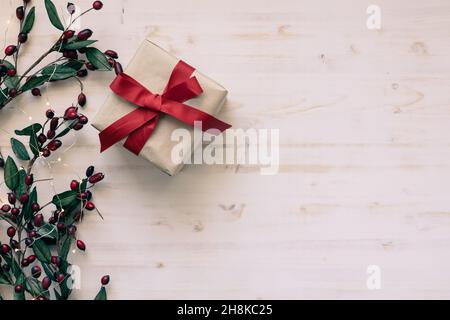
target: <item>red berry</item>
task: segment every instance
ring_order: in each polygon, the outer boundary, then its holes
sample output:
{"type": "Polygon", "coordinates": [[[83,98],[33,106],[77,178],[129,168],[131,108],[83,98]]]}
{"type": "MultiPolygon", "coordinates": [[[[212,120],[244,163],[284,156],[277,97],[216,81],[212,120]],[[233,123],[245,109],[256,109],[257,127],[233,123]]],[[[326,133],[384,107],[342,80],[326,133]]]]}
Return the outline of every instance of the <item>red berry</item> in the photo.
{"type": "Polygon", "coordinates": [[[66,114],[66,119],[71,120],[75,120],[78,116],[79,115],[75,112],[70,112],[66,114]]]}
{"type": "Polygon", "coordinates": [[[63,57],[70,59],[76,59],[78,58],[78,54],[76,50],[64,50],[63,53],[63,57]]]}
{"type": "Polygon", "coordinates": [[[29,199],[29,195],[27,194],[22,194],[19,198],[19,202],[22,204],[26,203],[29,199]]]}
{"type": "Polygon", "coordinates": [[[108,50],[104,52],[105,54],[106,55],[114,59],[118,59],[119,58],[117,52],[113,50],[108,50]]]}
{"type": "Polygon", "coordinates": [[[110,281],[110,276],[108,275],[106,275],[102,277],[101,280],[101,284],[104,286],[108,285],[110,281]]]}
{"type": "Polygon", "coordinates": [[[55,115],[55,111],[51,109],[48,109],[46,112],[46,117],[49,119],[53,119],[54,115],[55,115]]]}
{"type": "Polygon", "coordinates": [[[15,292],[19,294],[23,292],[24,291],[24,287],[21,285],[16,285],[15,288],[15,292]]]}
{"type": "Polygon", "coordinates": [[[48,289],[50,286],[52,282],[50,278],[48,277],[44,277],[42,280],[42,287],[44,290],[48,290],[48,289]]]}
{"type": "Polygon", "coordinates": [[[51,153],[48,149],[44,149],[42,152],[42,155],[46,158],[50,157],[51,153]]]}
{"type": "Polygon", "coordinates": [[[39,88],[33,88],[31,92],[33,96],[41,96],[41,92],[39,88]]]}
{"type": "Polygon", "coordinates": [[[79,123],[80,123],[84,125],[88,123],[88,118],[86,116],[82,115],[80,115],[79,119],[79,123]]]}
{"type": "Polygon", "coordinates": [[[122,65],[118,62],[117,61],[114,67],[115,73],[118,75],[124,72],[123,71],[122,65]]]}
{"type": "Polygon", "coordinates": [[[60,273],[59,273],[56,278],[57,282],[59,283],[63,282],[65,278],[64,274],[60,273]]]}
{"type": "Polygon", "coordinates": [[[47,140],[47,139],[46,135],[45,135],[41,133],[38,137],[38,142],[39,140],[40,144],[44,144],[47,140]]]}
{"type": "Polygon", "coordinates": [[[57,225],[57,229],[60,231],[64,230],[65,228],[65,224],[61,222],[60,221],[57,225]]]}
{"type": "Polygon", "coordinates": [[[1,208],[2,211],[6,213],[10,211],[11,210],[11,206],[7,204],[4,204],[1,208]]]}
{"type": "Polygon", "coordinates": [[[70,184],[70,189],[74,191],[77,191],[79,188],[79,182],[75,180],[72,180],[70,184]]]}
{"type": "Polygon", "coordinates": [[[93,33],[92,30],[88,29],[83,29],[85,30],[80,31],[77,35],[78,40],[82,41],[87,40],[91,37],[93,33]]]}
{"type": "Polygon", "coordinates": [[[21,266],[24,268],[28,266],[29,266],[30,262],[29,263],[28,259],[23,259],[21,263],[21,266]]]}
{"type": "Polygon", "coordinates": [[[28,234],[29,238],[33,238],[37,237],[37,232],[35,230],[31,230],[28,234]]]}
{"type": "Polygon", "coordinates": [[[27,259],[27,260],[30,264],[34,262],[36,260],[36,256],[34,255],[30,255],[27,259]]]}
{"type": "Polygon", "coordinates": [[[25,183],[27,186],[31,186],[33,184],[34,180],[34,176],[31,174],[32,175],[27,175],[25,178],[25,183]]]}
{"type": "Polygon", "coordinates": [[[47,145],[49,146],[47,146],[50,151],[55,151],[61,147],[62,146],[62,142],[59,140],[53,140],[47,145]]]}
{"type": "Polygon", "coordinates": [[[66,41],[67,40],[73,37],[75,33],[76,32],[72,30],[68,30],[63,33],[63,37],[66,41]]]}
{"type": "Polygon", "coordinates": [[[93,71],[97,70],[96,69],[92,63],[88,62],[85,64],[87,69],[93,71]]]}
{"type": "Polygon", "coordinates": [[[20,209],[16,208],[12,208],[11,210],[11,214],[15,217],[17,217],[20,213],[20,209]]]}
{"type": "Polygon", "coordinates": [[[103,173],[98,173],[94,175],[89,178],[89,182],[92,184],[95,184],[103,180],[105,176],[104,175],[103,173]]]}
{"type": "Polygon", "coordinates": [[[37,278],[41,277],[42,271],[40,267],[36,265],[37,266],[33,266],[31,270],[32,277],[37,278]]]}
{"type": "Polygon", "coordinates": [[[11,238],[13,238],[14,237],[16,233],[16,229],[15,228],[11,226],[11,228],[10,226],[7,230],[7,235],[11,238]]]}
{"type": "Polygon", "coordinates": [[[18,38],[18,42],[22,44],[27,42],[28,38],[28,37],[27,33],[25,33],[21,32],[23,33],[19,33],[18,38]]]}
{"type": "Polygon", "coordinates": [[[57,118],[52,118],[52,120],[50,122],[50,131],[55,131],[57,129],[59,122],[59,118],[55,117],[57,118]]]}
{"type": "Polygon", "coordinates": [[[9,193],[8,196],[8,200],[11,205],[14,205],[15,204],[17,199],[16,200],[16,196],[15,193],[9,193]]]}
{"type": "Polygon", "coordinates": [[[31,208],[33,212],[38,212],[40,209],[40,205],[37,203],[32,203],[32,204],[31,208]]]}
{"type": "Polygon", "coordinates": [[[16,16],[19,20],[23,20],[24,18],[24,8],[23,6],[19,6],[18,8],[17,6],[16,12],[16,16]]]}
{"type": "Polygon", "coordinates": [[[16,97],[18,92],[17,89],[13,88],[11,88],[10,90],[9,88],[8,95],[12,98],[16,97]]]}
{"type": "Polygon", "coordinates": [[[66,109],[64,116],[65,119],[69,120],[73,120],[77,118],[78,116],[78,108],[74,107],[70,107],[66,109]]]}
{"type": "Polygon", "coordinates": [[[80,93],[78,97],[78,104],[83,107],[86,105],[87,99],[85,94],[84,93],[80,93]]]}
{"type": "Polygon", "coordinates": [[[10,246],[6,244],[4,244],[1,246],[1,250],[2,254],[8,254],[11,250],[10,246]]]}
{"type": "Polygon", "coordinates": [[[89,166],[86,171],[86,175],[87,177],[91,177],[94,174],[95,168],[94,166],[89,166]]]}
{"type": "Polygon", "coordinates": [[[71,225],[73,226],[68,227],[68,234],[72,236],[74,236],[76,234],[77,228],[75,225],[71,225]]]}
{"type": "Polygon", "coordinates": [[[5,53],[7,56],[11,56],[12,55],[16,52],[17,48],[15,45],[10,45],[5,48],[5,53]]]}
{"type": "Polygon", "coordinates": [[[82,125],[84,124],[78,123],[74,125],[73,128],[75,131],[79,131],[79,130],[83,129],[84,126],[82,125]]]}
{"type": "Polygon", "coordinates": [[[44,219],[42,214],[37,214],[34,218],[34,225],[37,227],[41,227],[43,223],[44,219]]]}
{"type": "Polygon", "coordinates": [[[88,71],[86,69],[82,69],[82,70],[77,71],[77,76],[81,78],[83,78],[87,76],[88,75],[88,71]]]}
{"type": "Polygon", "coordinates": [[[7,74],[8,76],[13,77],[15,76],[17,72],[16,71],[14,68],[10,68],[12,69],[8,69],[7,74]]]}
{"type": "Polygon", "coordinates": [[[77,240],[76,244],[79,250],[84,251],[86,250],[86,246],[84,242],[80,240],[77,240]]]}
{"type": "Polygon", "coordinates": [[[103,3],[100,1],[95,1],[93,4],[93,8],[96,10],[101,10],[103,6],[103,3]]]}
{"type": "Polygon", "coordinates": [[[48,130],[47,133],[47,138],[52,139],[56,136],[56,132],[52,130],[48,130]]]}
{"type": "Polygon", "coordinates": [[[85,206],[86,210],[91,211],[93,211],[95,208],[95,204],[89,201],[88,201],[85,206]]]}
{"type": "Polygon", "coordinates": [[[60,263],[60,258],[57,256],[52,256],[51,259],[51,263],[58,266],[60,263]]]}

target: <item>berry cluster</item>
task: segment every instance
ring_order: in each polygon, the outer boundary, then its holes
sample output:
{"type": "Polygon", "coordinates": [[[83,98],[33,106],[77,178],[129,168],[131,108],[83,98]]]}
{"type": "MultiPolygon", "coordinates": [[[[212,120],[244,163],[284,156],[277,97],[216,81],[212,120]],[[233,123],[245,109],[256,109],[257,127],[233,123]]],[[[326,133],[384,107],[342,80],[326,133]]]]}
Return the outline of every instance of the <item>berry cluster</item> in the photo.
{"type": "MultiPolygon", "coordinates": [[[[81,222],[85,212],[97,210],[93,202],[93,188],[105,178],[103,173],[95,171],[94,166],[88,166],[84,179],[71,181],[68,185],[68,190],[54,196],[52,200],[45,204],[38,201],[37,186],[40,181],[34,178],[33,170],[35,161],[40,157],[48,157],[62,146],[61,138],[71,130],[80,130],[89,120],[79,112],[77,107],[68,107],[62,116],[56,116],[53,110],[46,110],[47,120],[42,124],[36,123],[22,130],[17,130],[16,134],[29,137],[30,142],[29,147],[34,156],[30,157],[25,145],[15,139],[11,140],[12,149],[17,158],[28,162],[27,169],[19,168],[13,158],[8,157],[6,161],[1,157],[5,183],[10,191],[7,196],[8,202],[0,205],[0,219],[9,224],[6,233],[9,243],[0,243],[0,283],[13,286],[16,299],[24,299],[29,296],[36,300],[59,299],[67,299],[71,292],[71,276],[68,256],[73,242],[80,251],[86,251],[86,244],[77,237],[77,224],[81,222]]],[[[96,299],[106,299],[105,285],[109,283],[109,275],[101,278],[102,287],[96,299]]]]}
{"type": "Polygon", "coordinates": [[[122,72],[122,66],[116,61],[118,54],[113,50],[101,51],[91,46],[97,41],[91,39],[94,32],[90,29],[84,29],[77,33],[71,29],[74,22],[82,16],[93,10],[101,10],[104,4],[100,1],[95,1],[89,9],[75,16],[75,6],[70,2],[66,8],[71,15],[70,25],[64,27],[58,15],[54,5],[51,0],[45,0],[45,4],[50,21],[56,28],[63,32],[55,43],[23,73],[19,74],[17,70],[20,49],[27,41],[35,20],[35,6],[28,10],[29,1],[24,1],[24,4],[16,9],[16,15],[20,23],[20,30],[16,44],[8,44],[4,50],[5,58],[0,60],[0,109],[6,105],[18,96],[28,91],[35,97],[41,96],[41,87],[45,83],[70,79],[76,79],[80,85],[81,91],[78,97],[78,104],[82,107],[86,105],[87,99],[83,91],[83,85],[80,79],[88,76],[88,70],[93,71],[97,70],[104,71],[114,70],[118,73],[122,72]],[[36,71],[37,68],[46,57],[55,52],[61,53],[59,58],[36,71]],[[80,54],[85,56],[80,58],[80,54]]]}

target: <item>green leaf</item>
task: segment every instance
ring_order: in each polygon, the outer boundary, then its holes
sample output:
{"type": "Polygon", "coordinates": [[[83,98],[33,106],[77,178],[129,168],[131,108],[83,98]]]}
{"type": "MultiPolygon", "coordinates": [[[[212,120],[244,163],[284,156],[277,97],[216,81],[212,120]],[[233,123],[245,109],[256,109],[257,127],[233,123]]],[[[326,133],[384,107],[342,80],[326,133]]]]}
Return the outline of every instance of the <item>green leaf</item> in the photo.
{"type": "Polygon", "coordinates": [[[46,275],[47,276],[53,281],[56,281],[55,273],[57,270],[55,266],[51,264],[43,263],[41,263],[41,264],[46,275]]]}
{"type": "Polygon", "coordinates": [[[4,88],[6,89],[0,90],[0,106],[4,106],[4,104],[8,99],[8,93],[9,89],[8,88],[4,88]]]}
{"type": "Polygon", "coordinates": [[[107,300],[107,295],[106,290],[104,286],[102,286],[100,290],[96,296],[94,300],[107,300]]]}
{"type": "Polygon", "coordinates": [[[73,238],[71,236],[67,236],[67,237],[64,242],[61,249],[60,256],[63,260],[67,260],[67,257],[70,250],[73,238]]]}
{"type": "Polygon", "coordinates": [[[8,157],[5,164],[4,173],[4,180],[7,187],[11,190],[15,190],[19,185],[19,178],[18,169],[16,164],[12,158],[8,156],[8,157]]]}
{"type": "Polygon", "coordinates": [[[30,138],[29,145],[30,149],[35,156],[39,156],[39,149],[38,140],[36,135],[31,135],[30,138]]]}
{"type": "Polygon", "coordinates": [[[49,77],[47,76],[36,76],[27,81],[20,89],[21,91],[25,92],[32,89],[36,87],[38,87],[49,81],[49,77]]]}
{"type": "Polygon", "coordinates": [[[72,291],[71,287],[73,287],[73,280],[71,276],[70,275],[66,275],[66,277],[64,281],[60,284],[61,294],[61,299],[63,300],[67,300],[69,297],[72,291]],[[69,285],[70,282],[70,287],[69,285]]]}
{"type": "Polygon", "coordinates": [[[19,84],[19,78],[18,76],[14,76],[12,77],[8,76],[5,80],[4,82],[6,86],[8,89],[17,88],[19,84]]]}
{"type": "Polygon", "coordinates": [[[63,208],[68,207],[73,205],[78,201],[77,196],[77,192],[71,190],[54,196],[52,200],[52,202],[55,206],[59,208],[63,208]]]}
{"type": "Polygon", "coordinates": [[[36,297],[40,295],[41,293],[41,287],[40,283],[37,279],[30,277],[28,277],[25,281],[25,287],[30,294],[34,297],[36,297]]]}
{"type": "Polygon", "coordinates": [[[56,8],[54,4],[51,0],[45,0],[45,6],[50,20],[53,26],[62,31],[66,30],[65,29],[58,15],[57,9],[56,8]]]}
{"type": "Polygon", "coordinates": [[[55,226],[47,223],[46,223],[41,227],[40,227],[38,231],[40,236],[44,238],[55,239],[56,239],[57,235],[57,230],[55,226]]]}
{"type": "Polygon", "coordinates": [[[30,136],[34,134],[35,134],[42,129],[42,125],[38,123],[35,123],[21,130],[16,130],[15,133],[16,135],[23,136],[30,136]]]}
{"type": "Polygon", "coordinates": [[[45,67],[42,71],[43,76],[48,76],[50,82],[51,81],[55,81],[64,80],[73,77],[77,72],[76,70],[67,66],[63,65],[51,65],[47,67],[45,67]]]}
{"type": "Polygon", "coordinates": [[[34,242],[34,243],[32,247],[35,254],[39,261],[43,262],[44,263],[51,263],[51,253],[49,249],[45,243],[40,239],[39,239],[34,242]]]}
{"type": "Polygon", "coordinates": [[[78,122],[78,120],[74,120],[66,124],[66,128],[59,133],[58,133],[54,139],[57,139],[62,137],[68,134],[72,129],[78,122]]]}
{"type": "MultiPolygon", "coordinates": [[[[16,279],[15,285],[21,285],[23,286],[25,281],[25,277],[23,273],[21,273],[16,279]]],[[[20,293],[14,293],[14,300],[25,300],[25,292],[23,291],[20,293]]]]}
{"type": "Polygon", "coordinates": [[[34,187],[29,196],[29,200],[27,202],[23,207],[22,211],[22,215],[26,221],[32,218],[33,214],[32,208],[32,204],[36,202],[37,204],[37,194],[36,187],[34,187]]]}
{"type": "Polygon", "coordinates": [[[87,46],[91,45],[96,42],[98,41],[96,40],[85,40],[83,41],[74,41],[70,43],[67,43],[64,47],[65,50],[76,50],[87,47],[87,46]]]}
{"type": "Polygon", "coordinates": [[[26,172],[23,168],[22,170],[19,170],[19,185],[15,190],[16,195],[20,196],[21,195],[26,192],[27,188],[26,183],[25,185],[26,172]]]}
{"type": "Polygon", "coordinates": [[[68,67],[69,67],[78,71],[79,70],[84,66],[84,63],[81,62],[77,60],[71,60],[63,64],[68,67]]]}
{"type": "Polygon", "coordinates": [[[86,48],[86,56],[89,61],[99,70],[111,70],[111,67],[106,56],[106,55],[96,48],[86,48]]]}
{"type": "Polygon", "coordinates": [[[28,14],[27,15],[23,24],[22,31],[23,32],[28,34],[32,29],[34,24],[35,18],[35,7],[32,7],[28,14]]]}
{"type": "Polygon", "coordinates": [[[0,269],[0,284],[5,284],[9,285],[13,284],[11,277],[7,273],[2,270],[4,269],[0,269]]]}
{"type": "Polygon", "coordinates": [[[30,160],[30,157],[26,148],[24,144],[18,140],[14,138],[11,138],[11,143],[12,149],[15,155],[21,160],[27,161],[30,160]]]}

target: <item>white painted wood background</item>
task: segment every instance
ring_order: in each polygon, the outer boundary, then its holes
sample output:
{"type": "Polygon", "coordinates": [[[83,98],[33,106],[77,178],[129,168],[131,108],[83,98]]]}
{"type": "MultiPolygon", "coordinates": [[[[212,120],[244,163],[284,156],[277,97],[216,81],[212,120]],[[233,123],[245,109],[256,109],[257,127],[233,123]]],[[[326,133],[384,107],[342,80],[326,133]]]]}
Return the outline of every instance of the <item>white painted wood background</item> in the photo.
{"type": "MultiPolygon", "coordinates": [[[[111,299],[137,299],[244,298],[248,299],[359,298],[450,298],[450,2],[443,0],[340,0],[270,0],[105,1],[104,11],[83,18],[83,26],[92,28],[101,49],[116,48],[125,66],[146,34],[151,33],[153,40],[230,89],[229,100],[221,117],[238,128],[277,128],[281,130],[280,174],[262,177],[256,167],[190,166],[173,179],[118,147],[100,156],[96,130],[90,128],[83,132],[74,147],[62,155],[62,162],[52,167],[57,190],[62,191],[70,180],[92,163],[107,174],[107,180],[97,191],[95,201],[105,218],[104,222],[92,214],[80,228],[80,236],[89,246],[85,254],[76,254],[75,261],[82,269],[82,287],[74,297],[89,300],[97,293],[100,275],[109,273],[112,279],[108,292],[111,299]],[[366,9],[371,4],[380,5],[382,15],[382,30],[368,30],[366,9]],[[381,290],[368,291],[366,269],[370,264],[381,267],[381,290]]],[[[45,97],[37,99],[26,96],[0,114],[0,127],[10,132],[28,123],[28,116],[38,119],[45,110],[45,97]]],[[[37,7],[36,25],[24,50],[22,61],[29,63],[48,47],[58,33],[49,24],[41,1],[31,0],[37,7]]],[[[92,118],[106,97],[113,74],[91,74],[85,82],[89,103],[85,112],[92,118]]],[[[76,83],[53,85],[45,93],[53,107],[61,111],[77,96],[76,83]]],[[[0,35],[6,31],[5,21],[10,18],[19,1],[1,0],[0,35]]],[[[8,43],[16,37],[16,22],[12,19],[7,35],[8,43]]],[[[3,152],[8,153],[8,136],[2,132],[0,142],[3,152]]],[[[77,3],[86,9],[92,1],[82,0],[77,3]]],[[[58,8],[63,9],[67,2],[57,0],[58,8]]]]}

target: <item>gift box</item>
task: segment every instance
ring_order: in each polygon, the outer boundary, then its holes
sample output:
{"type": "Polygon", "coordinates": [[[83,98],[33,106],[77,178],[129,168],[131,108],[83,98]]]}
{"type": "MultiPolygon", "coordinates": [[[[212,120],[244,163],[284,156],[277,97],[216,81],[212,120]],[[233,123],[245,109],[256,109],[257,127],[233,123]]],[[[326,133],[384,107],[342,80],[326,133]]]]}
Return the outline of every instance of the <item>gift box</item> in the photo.
{"type": "MultiPolygon", "coordinates": [[[[226,99],[227,90],[213,80],[199,72],[150,41],[146,39],[140,47],[123,74],[119,74],[111,86],[114,92],[109,95],[93,121],[93,126],[100,131],[100,138],[102,146],[102,151],[117,143],[123,145],[132,152],[146,159],[168,174],[175,175],[183,168],[184,163],[174,162],[172,158],[172,149],[180,142],[171,140],[172,131],[183,128],[189,131],[193,138],[193,121],[203,121],[204,130],[211,128],[217,128],[221,131],[226,130],[229,126],[214,117],[221,109],[226,99]]],[[[201,147],[201,142],[192,141],[191,150],[201,147]]]]}

